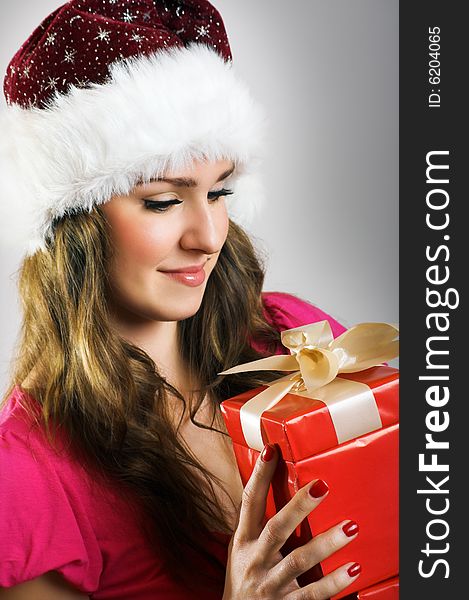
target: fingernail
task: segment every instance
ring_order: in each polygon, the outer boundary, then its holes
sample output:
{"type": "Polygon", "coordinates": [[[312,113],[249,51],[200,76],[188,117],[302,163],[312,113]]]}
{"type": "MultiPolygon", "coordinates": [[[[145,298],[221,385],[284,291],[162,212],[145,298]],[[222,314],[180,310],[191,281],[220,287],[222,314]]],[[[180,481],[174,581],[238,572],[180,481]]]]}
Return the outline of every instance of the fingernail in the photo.
{"type": "Polygon", "coordinates": [[[263,462],[267,462],[271,460],[274,457],[275,453],[275,448],[274,446],[270,444],[266,444],[261,454],[261,458],[263,462]]]}
{"type": "Polygon", "coordinates": [[[361,571],[361,565],[358,563],[354,563],[352,566],[347,569],[347,572],[350,577],[354,577],[358,575],[361,571]]]}
{"type": "Polygon", "coordinates": [[[359,527],[357,523],[353,521],[349,521],[349,522],[345,524],[342,528],[343,531],[347,537],[351,537],[357,534],[359,530],[359,527]]]}
{"type": "Polygon", "coordinates": [[[309,494],[314,498],[316,499],[321,497],[325,495],[329,489],[327,485],[323,480],[319,479],[311,486],[309,490],[309,494]]]}

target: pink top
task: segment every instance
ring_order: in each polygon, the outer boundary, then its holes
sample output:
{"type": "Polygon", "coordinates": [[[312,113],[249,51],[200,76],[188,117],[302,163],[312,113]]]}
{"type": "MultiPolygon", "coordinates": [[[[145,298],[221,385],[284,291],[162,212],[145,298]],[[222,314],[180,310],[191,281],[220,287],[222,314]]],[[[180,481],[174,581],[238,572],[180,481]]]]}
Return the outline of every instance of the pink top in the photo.
{"type": "MultiPolygon", "coordinates": [[[[58,571],[72,586],[96,599],[149,600],[187,600],[187,591],[164,571],[156,553],[145,541],[138,530],[136,518],[128,504],[121,498],[119,492],[89,476],[82,466],[64,454],[54,453],[39,430],[31,427],[31,421],[21,404],[25,393],[17,385],[0,414],[0,587],[10,587],[39,576],[49,571],[58,571]]],[[[330,322],[335,337],[345,330],[340,324],[316,307],[291,295],[276,292],[262,294],[267,317],[279,331],[324,319],[330,322]]],[[[207,540],[207,547],[226,565],[229,536],[218,533],[215,540],[207,540]]],[[[211,591],[192,590],[191,597],[218,600],[222,597],[223,581],[218,588],[211,591]]]]}

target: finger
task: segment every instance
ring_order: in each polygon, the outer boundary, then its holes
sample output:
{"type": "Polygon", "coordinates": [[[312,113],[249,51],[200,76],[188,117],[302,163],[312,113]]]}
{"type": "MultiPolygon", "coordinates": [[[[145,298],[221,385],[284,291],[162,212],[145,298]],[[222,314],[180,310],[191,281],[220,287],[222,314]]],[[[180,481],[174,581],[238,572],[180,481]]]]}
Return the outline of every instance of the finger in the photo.
{"type": "Polygon", "coordinates": [[[266,506],[266,502],[272,476],[278,461],[278,453],[274,445],[266,444],[262,452],[257,459],[253,472],[243,491],[242,501],[240,511],[238,525],[235,534],[238,540],[243,541],[257,539],[262,529],[266,506]]]}
{"type": "Polygon", "coordinates": [[[260,551],[264,556],[273,557],[281,548],[290,536],[298,526],[323,499],[327,496],[328,490],[327,484],[323,481],[318,479],[301,488],[283,508],[267,522],[259,537],[260,551]]]}
{"type": "Polygon", "coordinates": [[[347,587],[357,579],[361,571],[361,566],[357,563],[347,563],[319,580],[301,588],[285,596],[285,600],[327,600],[347,587]]]}
{"type": "Polygon", "coordinates": [[[358,534],[359,528],[357,522],[346,520],[316,536],[306,544],[292,551],[269,572],[269,587],[271,583],[272,589],[281,589],[285,587],[300,575],[304,573],[355,539],[358,534]]]}

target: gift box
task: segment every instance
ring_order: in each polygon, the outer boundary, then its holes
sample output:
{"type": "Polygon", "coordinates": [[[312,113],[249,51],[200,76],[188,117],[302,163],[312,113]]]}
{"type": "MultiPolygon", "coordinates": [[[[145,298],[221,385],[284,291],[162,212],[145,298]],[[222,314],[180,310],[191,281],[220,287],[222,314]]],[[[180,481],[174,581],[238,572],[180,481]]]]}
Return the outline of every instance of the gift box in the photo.
{"type": "MultiPolygon", "coordinates": [[[[398,370],[387,366],[377,366],[354,372],[348,372],[347,362],[336,363],[338,374],[322,368],[329,381],[309,390],[305,385],[314,376],[305,372],[305,357],[295,357],[302,366],[302,371],[282,377],[266,386],[246,392],[223,402],[220,407],[230,436],[243,483],[247,483],[259,454],[265,443],[275,444],[280,454],[278,464],[268,494],[265,519],[272,518],[304,485],[317,478],[325,480],[331,490],[328,496],[299,526],[281,550],[284,555],[345,519],[355,520],[360,526],[358,537],[297,579],[304,586],[348,562],[359,562],[363,568],[360,576],[345,590],[333,598],[338,599],[396,575],[398,568],[398,370]]],[[[326,344],[325,355],[345,346],[349,360],[355,368],[369,365],[370,357],[360,361],[347,345],[350,341],[350,336],[326,344]]],[[[295,348],[317,352],[318,346],[311,343],[312,336],[303,327],[285,332],[285,337],[300,330],[304,340],[295,348]]],[[[291,370],[291,356],[277,356],[264,359],[266,368],[274,360],[277,370],[283,359],[290,360],[287,367],[291,370]]],[[[224,373],[246,371],[249,363],[224,373]]],[[[312,363],[321,365],[321,356],[315,356],[312,363]]],[[[382,358],[383,352],[376,352],[376,358],[382,358]]],[[[367,340],[360,339],[359,347],[367,340]]]]}
{"type": "Polygon", "coordinates": [[[395,577],[379,583],[358,592],[350,600],[399,600],[399,581],[398,577],[395,577]]]}

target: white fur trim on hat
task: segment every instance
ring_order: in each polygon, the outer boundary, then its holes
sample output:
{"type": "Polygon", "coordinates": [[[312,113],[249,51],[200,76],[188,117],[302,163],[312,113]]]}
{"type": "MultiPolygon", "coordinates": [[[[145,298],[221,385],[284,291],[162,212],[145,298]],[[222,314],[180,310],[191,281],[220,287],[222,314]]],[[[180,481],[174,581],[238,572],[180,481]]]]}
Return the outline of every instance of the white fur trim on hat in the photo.
{"type": "Polygon", "coordinates": [[[194,43],[184,48],[175,47],[144,56],[134,57],[112,64],[108,81],[85,88],[71,87],[66,95],[56,94],[46,108],[22,108],[17,105],[8,106],[0,117],[0,175],[1,179],[0,218],[2,225],[2,239],[20,243],[28,255],[45,246],[45,240],[52,236],[53,219],[107,202],[114,194],[127,195],[136,183],[187,167],[194,160],[232,159],[236,164],[233,186],[234,194],[227,199],[230,217],[245,225],[263,197],[257,171],[262,149],[266,120],[262,108],[254,102],[245,84],[236,77],[231,64],[205,44],[194,43]]]}

